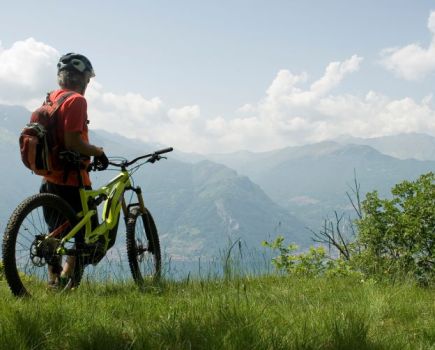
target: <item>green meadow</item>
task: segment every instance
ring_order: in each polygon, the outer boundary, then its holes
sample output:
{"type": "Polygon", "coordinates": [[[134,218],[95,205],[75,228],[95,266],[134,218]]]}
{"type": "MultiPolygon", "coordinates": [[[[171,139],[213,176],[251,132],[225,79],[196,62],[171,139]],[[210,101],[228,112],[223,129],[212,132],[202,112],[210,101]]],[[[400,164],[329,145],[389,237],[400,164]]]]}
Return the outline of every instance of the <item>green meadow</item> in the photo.
{"type": "Polygon", "coordinates": [[[435,349],[435,289],[416,286],[413,282],[379,282],[351,277],[327,278],[323,277],[299,278],[288,276],[269,275],[260,277],[217,278],[175,281],[164,281],[140,291],[133,283],[106,283],[84,282],[78,289],[65,293],[55,293],[43,290],[31,298],[20,299],[12,296],[5,281],[0,281],[0,349],[395,349],[435,349]]]}

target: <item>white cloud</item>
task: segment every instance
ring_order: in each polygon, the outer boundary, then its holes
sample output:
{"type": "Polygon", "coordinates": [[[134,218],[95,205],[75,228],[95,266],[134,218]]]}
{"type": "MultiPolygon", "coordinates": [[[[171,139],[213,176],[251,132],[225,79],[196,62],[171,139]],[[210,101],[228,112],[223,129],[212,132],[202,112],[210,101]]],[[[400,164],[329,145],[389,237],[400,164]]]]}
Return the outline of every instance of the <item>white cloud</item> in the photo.
{"type": "Polygon", "coordinates": [[[50,90],[56,82],[56,65],[59,55],[58,51],[51,47],[32,38],[22,41],[17,41],[8,49],[3,48],[0,43],[0,103],[7,104],[22,104],[28,107],[32,107],[41,103],[41,98],[37,98],[50,90]],[[37,103],[35,99],[39,99],[37,103]]]}
{"type": "Polygon", "coordinates": [[[349,94],[333,95],[331,90],[338,85],[346,75],[358,71],[362,58],[353,55],[351,58],[342,62],[335,62],[328,65],[323,76],[310,85],[306,90],[298,86],[307,82],[307,73],[294,74],[287,70],[280,70],[266,92],[265,97],[255,105],[251,104],[241,107],[238,111],[248,111],[249,116],[230,119],[218,118],[207,121],[207,132],[214,136],[215,149],[226,150],[234,150],[238,148],[247,148],[258,151],[331,139],[344,134],[348,134],[359,137],[370,137],[410,132],[421,132],[435,134],[435,112],[431,107],[431,95],[425,96],[420,103],[408,97],[396,100],[372,90],[362,97],[349,94]]]}
{"type": "Polygon", "coordinates": [[[244,104],[242,107],[238,108],[236,112],[239,114],[249,114],[255,112],[255,107],[250,104],[244,104]]]}
{"type": "Polygon", "coordinates": [[[200,109],[198,105],[184,106],[177,108],[169,108],[163,104],[160,98],[156,97],[148,99],[139,94],[131,93],[120,95],[109,92],[105,92],[103,86],[96,82],[92,82],[86,94],[88,102],[89,116],[92,128],[116,132],[128,137],[141,139],[146,142],[159,143],[165,145],[177,145],[176,148],[190,150],[194,147],[205,144],[207,140],[200,135],[203,128],[200,116],[200,109]]]}
{"type": "Polygon", "coordinates": [[[326,98],[319,102],[317,109],[326,116],[331,118],[327,131],[329,137],[335,137],[341,133],[345,133],[361,137],[370,137],[410,132],[424,132],[435,133],[435,111],[428,106],[425,102],[419,103],[408,97],[398,100],[394,100],[372,91],[367,94],[364,99],[353,96],[338,96],[326,98]]]}
{"type": "MultiPolygon", "coordinates": [[[[312,84],[308,90],[303,90],[295,85],[306,82],[308,77],[307,73],[296,75],[287,70],[283,70],[279,71],[276,77],[266,92],[267,96],[263,106],[263,108],[274,107],[278,104],[283,104],[288,106],[307,106],[313,103],[317,99],[325,95],[340,83],[347,74],[357,71],[359,69],[362,58],[355,55],[343,62],[333,62],[328,65],[323,76],[312,84]]],[[[270,108],[270,112],[275,113],[277,111],[270,108]]]]}
{"type": "MultiPolygon", "coordinates": [[[[168,106],[158,97],[147,98],[138,93],[128,92],[119,95],[109,91],[93,79],[86,93],[89,109],[90,127],[113,132],[186,151],[207,152],[223,152],[244,149],[259,151],[329,139],[345,134],[361,137],[371,137],[406,132],[423,132],[435,135],[435,113],[431,95],[426,96],[419,101],[406,97],[396,100],[372,90],[362,97],[349,94],[334,94],[334,90],[343,80],[360,69],[363,59],[355,54],[348,59],[326,65],[323,76],[310,82],[308,73],[293,73],[288,70],[280,70],[265,91],[264,97],[258,101],[243,105],[230,116],[217,116],[213,118],[204,118],[199,105],[168,106]]],[[[10,49],[0,48],[0,103],[19,104],[34,108],[39,105],[46,91],[55,88],[55,66],[59,56],[57,50],[32,39],[15,43],[10,49]]]]}
{"type": "Polygon", "coordinates": [[[93,128],[98,128],[122,133],[130,137],[143,137],[143,130],[150,127],[154,124],[159,122],[160,117],[164,112],[163,102],[157,97],[147,99],[139,94],[132,93],[128,93],[121,95],[105,91],[102,85],[95,81],[92,81],[86,93],[86,97],[88,101],[89,117],[93,128]]]}
{"type": "Polygon", "coordinates": [[[428,27],[431,32],[435,35],[435,11],[432,11],[429,17],[428,22],[428,27]]]}
{"type": "Polygon", "coordinates": [[[174,108],[169,109],[168,114],[170,121],[176,124],[180,124],[184,125],[189,123],[200,117],[200,109],[198,105],[193,105],[195,106],[185,106],[181,108],[176,109],[174,108]]]}
{"type": "Polygon", "coordinates": [[[381,51],[382,59],[381,61],[385,68],[393,72],[398,76],[408,80],[418,80],[422,79],[431,73],[435,71],[435,11],[432,11],[429,17],[427,26],[432,34],[432,41],[426,49],[416,42],[400,48],[388,48],[381,51]]]}
{"type": "Polygon", "coordinates": [[[338,62],[333,62],[328,65],[326,69],[325,75],[320,79],[312,84],[310,90],[315,96],[319,96],[323,95],[328,92],[339,84],[346,74],[355,72],[359,70],[362,57],[358,57],[357,55],[353,55],[350,59],[347,60],[342,63],[338,62]]]}

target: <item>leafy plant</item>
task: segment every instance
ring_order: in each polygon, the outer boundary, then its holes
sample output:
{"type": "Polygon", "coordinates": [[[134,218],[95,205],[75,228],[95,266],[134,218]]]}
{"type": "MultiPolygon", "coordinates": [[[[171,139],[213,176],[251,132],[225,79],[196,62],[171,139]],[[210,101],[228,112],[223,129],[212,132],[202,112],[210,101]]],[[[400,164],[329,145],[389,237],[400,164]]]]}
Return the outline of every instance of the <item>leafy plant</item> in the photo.
{"type": "Polygon", "coordinates": [[[422,176],[414,182],[405,181],[395,186],[392,190],[393,199],[380,199],[376,191],[367,194],[362,204],[363,217],[356,221],[358,229],[358,241],[363,249],[358,257],[360,264],[368,273],[398,274],[397,273],[411,274],[420,281],[427,283],[435,278],[435,174],[431,172],[422,176]]]}
{"type": "Polygon", "coordinates": [[[349,262],[341,258],[334,259],[329,256],[324,246],[311,246],[308,251],[297,254],[298,246],[294,244],[284,245],[284,236],[278,236],[274,241],[270,242],[264,241],[263,246],[268,247],[279,252],[278,256],[272,258],[272,262],[277,270],[285,271],[286,273],[301,276],[307,276],[311,277],[322,276],[344,276],[357,275],[358,273],[354,270],[349,262]]]}
{"type": "Polygon", "coordinates": [[[355,179],[354,200],[348,193],[349,199],[357,214],[357,219],[343,223],[343,216],[335,212],[335,221],[326,220],[323,229],[318,232],[313,232],[315,241],[323,245],[319,247],[311,247],[307,252],[296,254],[297,246],[292,244],[284,247],[284,239],[281,235],[272,242],[264,242],[263,245],[279,252],[279,255],[271,260],[277,269],[292,273],[310,275],[340,275],[361,274],[394,278],[401,276],[410,276],[426,286],[435,280],[435,173],[422,174],[415,182],[405,181],[396,185],[392,190],[392,199],[380,199],[376,191],[368,193],[361,203],[359,193],[359,185],[355,179]],[[324,245],[335,250],[335,254],[327,254],[324,245]]]}

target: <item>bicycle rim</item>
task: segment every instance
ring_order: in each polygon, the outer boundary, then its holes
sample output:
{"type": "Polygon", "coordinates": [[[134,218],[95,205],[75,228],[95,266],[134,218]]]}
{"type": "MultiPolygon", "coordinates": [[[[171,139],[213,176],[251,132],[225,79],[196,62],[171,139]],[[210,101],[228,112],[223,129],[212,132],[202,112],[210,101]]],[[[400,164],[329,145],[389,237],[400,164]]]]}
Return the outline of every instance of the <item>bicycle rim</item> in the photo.
{"type": "Polygon", "coordinates": [[[153,218],[149,212],[142,213],[138,210],[133,210],[129,216],[127,227],[127,250],[129,263],[132,274],[135,281],[140,287],[148,283],[155,282],[160,278],[161,272],[161,259],[160,244],[156,227],[153,218]]]}

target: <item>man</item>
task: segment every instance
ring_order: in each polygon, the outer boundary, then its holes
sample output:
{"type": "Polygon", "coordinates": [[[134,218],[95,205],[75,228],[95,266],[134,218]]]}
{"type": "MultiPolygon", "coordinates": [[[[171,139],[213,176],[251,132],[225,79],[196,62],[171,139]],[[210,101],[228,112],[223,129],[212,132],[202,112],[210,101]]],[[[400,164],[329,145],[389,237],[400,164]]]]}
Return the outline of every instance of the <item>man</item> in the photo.
{"type": "MultiPolygon", "coordinates": [[[[56,134],[59,149],[64,149],[77,152],[84,156],[94,156],[94,160],[100,162],[100,171],[108,166],[108,160],[104,153],[103,148],[95,146],[89,143],[88,133],[87,104],[84,94],[91,78],[95,76],[91,63],[83,54],[69,53],[61,57],[57,65],[57,76],[60,89],[50,93],[49,99],[54,102],[66,93],[74,92],[66,98],[57,112],[56,134]]],[[[77,172],[64,170],[55,171],[49,175],[44,177],[40,191],[42,193],[53,193],[60,196],[68,202],[76,212],[82,211],[79,190],[79,180],[77,172]]],[[[49,265],[49,284],[56,285],[61,281],[67,279],[72,273],[75,263],[75,257],[69,256],[63,267],[59,264],[49,265]]],[[[90,187],[91,183],[89,175],[84,164],[81,174],[82,182],[85,187],[90,187]]],[[[83,236],[78,238],[83,241],[83,236]]]]}

